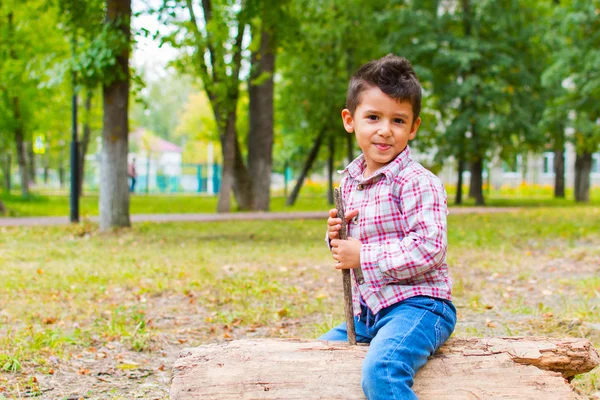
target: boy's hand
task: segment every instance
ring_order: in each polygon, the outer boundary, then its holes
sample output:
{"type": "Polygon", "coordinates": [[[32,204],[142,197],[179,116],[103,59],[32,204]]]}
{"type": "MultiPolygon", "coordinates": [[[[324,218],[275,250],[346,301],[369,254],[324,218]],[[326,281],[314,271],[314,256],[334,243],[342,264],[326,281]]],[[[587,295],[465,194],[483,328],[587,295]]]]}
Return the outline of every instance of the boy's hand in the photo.
{"type": "Polygon", "coordinates": [[[331,243],[333,258],[339,262],[335,266],[336,269],[352,269],[360,267],[360,251],[362,243],[357,239],[349,237],[347,240],[335,239],[331,240],[331,243]]]}
{"type": "MultiPolygon", "coordinates": [[[[329,212],[329,217],[327,221],[328,227],[328,236],[330,240],[339,238],[339,231],[341,227],[342,220],[337,217],[337,210],[332,208],[329,212]]],[[[352,210],[347,212],[345,216],[348,223],[352,219],[358,215],[358,210],[352,210]]]]}

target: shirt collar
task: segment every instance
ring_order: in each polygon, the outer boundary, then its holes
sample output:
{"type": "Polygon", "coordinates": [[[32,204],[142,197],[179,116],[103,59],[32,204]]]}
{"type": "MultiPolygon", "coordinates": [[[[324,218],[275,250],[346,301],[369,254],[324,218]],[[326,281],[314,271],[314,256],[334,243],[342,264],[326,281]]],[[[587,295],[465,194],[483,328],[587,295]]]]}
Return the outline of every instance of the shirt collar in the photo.
{"type": "MultiPolygon", "coordinates": [[[[380,175],[385,175],[388,184],[393,181],[394,177],[398,175],[400,171],[407,167],[412,160],[408,144],[405,149],[389,163],[378,170],[368,180],[369,180],[380,175]]],[[[343,174],[347,173],[350,177],[361,181],[364,180],[363,173],[366,167],[363,154],[360,154],[357,158],[352,161],[345,169],[339,172],[343,174]]]]}

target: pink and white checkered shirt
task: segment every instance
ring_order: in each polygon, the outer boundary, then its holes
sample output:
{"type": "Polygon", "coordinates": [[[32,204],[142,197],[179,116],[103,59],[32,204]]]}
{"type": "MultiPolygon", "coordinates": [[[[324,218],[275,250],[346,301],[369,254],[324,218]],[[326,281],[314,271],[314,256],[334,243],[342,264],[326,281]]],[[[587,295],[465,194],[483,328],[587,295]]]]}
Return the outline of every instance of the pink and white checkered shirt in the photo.
{"type": "Polygon", "coordinates": [[[359,285],[354,278],[353,305],[355,314],[360,314],[359,293],[373,313],[407,298],[422,295],[451,300],[451,282],[446,261],[447,241],[447,202],[445,189],[439,178],[411,159],[408,146],[393,161],[380,169],[371,177],[364,179],[365,162],[362,154],[343,171],[344,176],[340,184],[346,212],[355,209],[360,210],[357,218],[348,224],[348,236],[358,239],[362,242],[360,254],[364,283],[359,285]]]}

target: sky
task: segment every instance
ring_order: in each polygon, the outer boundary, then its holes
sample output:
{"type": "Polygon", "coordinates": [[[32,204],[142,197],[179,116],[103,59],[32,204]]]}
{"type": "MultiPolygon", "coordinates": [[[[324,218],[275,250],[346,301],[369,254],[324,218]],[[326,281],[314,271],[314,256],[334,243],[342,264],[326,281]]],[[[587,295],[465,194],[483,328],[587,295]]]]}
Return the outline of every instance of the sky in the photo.
{"type": "MultiPolygon", "coordinates": [[[[175,58],[177,54],[176,50],[167,45],[159,48],[159,42],[151,37],[146,38],[140,35],[136,35],[136,43],[132,56],[132,64],[137,70],[144,69],[146,81],[156,81],[167,74],[167,63],[175,58]]],[[[158,20],[156,15],[150,15],[144,14],[132,17],[132,22],[133,32],[138,31],[143,27],[151,32],[155,32],[164,28],[158,20]]],[[[132,10],[134,14],[148,9],[148,6],[155,7],[159,5],[162,0],[132,0],[132,10]]]]}

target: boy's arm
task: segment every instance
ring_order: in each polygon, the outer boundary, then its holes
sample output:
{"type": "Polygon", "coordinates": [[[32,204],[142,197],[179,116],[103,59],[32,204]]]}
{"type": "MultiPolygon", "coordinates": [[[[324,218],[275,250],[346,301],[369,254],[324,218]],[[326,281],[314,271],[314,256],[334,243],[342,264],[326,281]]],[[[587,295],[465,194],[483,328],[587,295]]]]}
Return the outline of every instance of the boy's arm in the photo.
{"type": "Polygon", "coordinates": [[[444,261],[447,248],[447,203],[445,191],[440,181],[431,176],[421,175],[406,183],[402,190],[400,201],[400,207],[402,211],[401,224],[408,235],[401,240],[386,244],[362,244],[360,253],[361,265],[366,282],[376,289],[385,284],[409,279],[422,274],[441,265],[444,261]]]}

